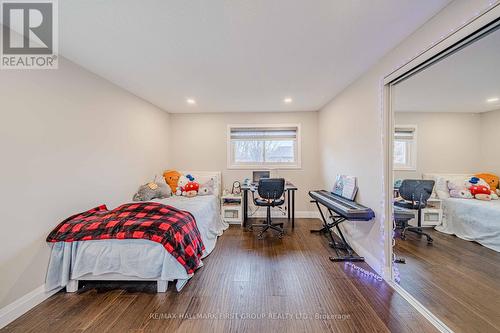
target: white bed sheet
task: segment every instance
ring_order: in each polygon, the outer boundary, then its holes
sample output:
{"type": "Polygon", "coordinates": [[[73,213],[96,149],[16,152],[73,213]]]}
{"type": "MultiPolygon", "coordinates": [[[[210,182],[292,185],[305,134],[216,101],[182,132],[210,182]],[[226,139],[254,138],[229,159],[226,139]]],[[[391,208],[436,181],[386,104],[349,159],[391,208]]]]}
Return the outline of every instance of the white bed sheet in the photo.
{"type": "Polygon", "coordinates": [[[500,252],[500,200],[486,201],[471,199],[448,198],[443,200],[443,217],[442,224],[435,227],[436,230],[449,234],[453,234],[460,238],[470,241],[475,241],[490,249],[500,252]]]}
{"type": "MultiPolygon", "coordinates": [[[[110,240],[97,240],[71,243],[61,242],[53,243],[46,281],[46,289],[50,290],[65,286],[71,278],[75,280],[85,275],[119,274],[134,280],[133,278],[170,281],[177,280],[187,280],[191,277],[180,263],[158,243],[140,239],[131,239],[119,240],[114,239],[110,240]]],[[[221,220],[218,196],[213,195],[190,198],[180,197],[173,197],[154,201],[173,206],[179,209],[188,211],[194,216],[205,247],[204,257],[211,253],[215,247],[217,239],[229,225],[221,220]]]]}

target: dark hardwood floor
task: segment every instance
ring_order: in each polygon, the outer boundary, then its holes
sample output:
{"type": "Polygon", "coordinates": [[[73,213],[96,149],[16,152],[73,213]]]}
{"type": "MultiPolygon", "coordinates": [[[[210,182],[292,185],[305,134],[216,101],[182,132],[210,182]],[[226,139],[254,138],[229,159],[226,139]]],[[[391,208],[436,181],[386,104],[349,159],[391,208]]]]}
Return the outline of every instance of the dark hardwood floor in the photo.
{"type": "MultiPolygon", "coordinates": [[[[344,263],[332,263],[328,258],[334,251],[328,247],[325,237],[317,234],[310,234],[309,229],[321,227],[320,221],[315,219],[298,219],[294,231],[287,226],[287,233],[282,241],[268,232],[264,240],[258,240],[255,234],[234,225],[220,237],[216,248],[180,293],[176,292],[173,284],[169,285],[167,293],[157,295],[154,283],[88,283],[76,294],[58,293],[3,329],[2,332],[129,332],[280,332],[436,332],[435,328],[385,283],[363,275],[351,269],[344,263]]],[[[363,268],[369,268],[365,263],[359,263],[363,268]]]]}
{"type": "Polygon", "coordinates": [[[401,285],[454,331],[459,332],[500,332],[500,253],[491,250],[476,243],[463,240],[451,235],[447,235],[431,229],[426,229],[434,239],[433,245],[428,246],[426,241],[411,233],[407,233],[407,240],[396,239],[395,254],[406,259],[407,264],[397,264],[401,277],[401,285]]]}

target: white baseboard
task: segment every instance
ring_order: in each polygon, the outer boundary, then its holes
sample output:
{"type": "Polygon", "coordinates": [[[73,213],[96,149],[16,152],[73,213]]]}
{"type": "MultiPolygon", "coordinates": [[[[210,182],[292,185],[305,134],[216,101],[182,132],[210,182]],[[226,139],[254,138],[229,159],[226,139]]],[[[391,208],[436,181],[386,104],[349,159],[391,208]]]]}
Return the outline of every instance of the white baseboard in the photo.
{"type": "Polygon", "coordinates": [[[321,218],[319,212],[317,211],[297,211],[295,217],[300,218],[315,218],[319,219],[321,218]]]}
{"type": "Polygon", "coordinates": [[[45,285],[43,285],[23,296],[15,301],[0,309],[0,329],[4,327],[31,309],[45,300],[59,291],[61,289],[56,289],[49,292],[45,291],[45,285]]]}

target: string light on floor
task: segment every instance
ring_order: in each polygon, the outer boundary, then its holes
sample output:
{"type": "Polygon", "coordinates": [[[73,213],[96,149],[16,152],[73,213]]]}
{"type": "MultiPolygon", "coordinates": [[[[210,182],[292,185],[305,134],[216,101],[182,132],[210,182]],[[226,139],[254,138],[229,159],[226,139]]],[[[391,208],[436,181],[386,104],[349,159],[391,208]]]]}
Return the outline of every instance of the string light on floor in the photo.
{"type": "Polygon", "coordinates": [[[367,270],[350,262],[346,262],[346,266],[349,267],[354,270],[361,274],[365,275],[378,281],[383,281],[383,278],[379,275],[373,272],[367,270]]]}

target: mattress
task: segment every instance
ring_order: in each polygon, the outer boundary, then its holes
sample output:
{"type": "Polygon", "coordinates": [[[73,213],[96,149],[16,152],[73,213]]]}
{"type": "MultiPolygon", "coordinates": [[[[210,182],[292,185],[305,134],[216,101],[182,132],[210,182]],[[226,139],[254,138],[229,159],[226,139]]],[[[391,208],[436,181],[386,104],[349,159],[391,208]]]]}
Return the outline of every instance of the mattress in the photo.
{"type": "Polygon", "coordinates": [[[486,201],[471,199],[448,198],[443,200],[443,217],[442,224],[435,227],[436,230],[449,234],[453,234],[462,239],[470,241],[474,241],[490,249],[500,252],[500,200],[486,201]]]}
{"type": "MultiPolygon", "coordinates": [[[[127,239],[121,240],[112,239],[108,240],[96,240],[70,243],[62,242],[53,243],[46,279],[46,289],[50,290],[66,286],[70,279],[78,279],[88,274],[97,275],[110,274],[118,274],[128,277],[132,280],[137,279],[164,280],[168,281],[179,280],[188,280],[193,274],[187,274],[185,269],[161,244],[147,240],[139,239],[127,239]]],[[[205,247],[203,258],[212,252],[215,247],[217,239],[228,226],[220,217],[220,209],[218,197],[214,195],[192,197],[174,197],[152,201],[173,206],[179,209],[188,211],[195,217],[198,228],[205,247]]]]}

